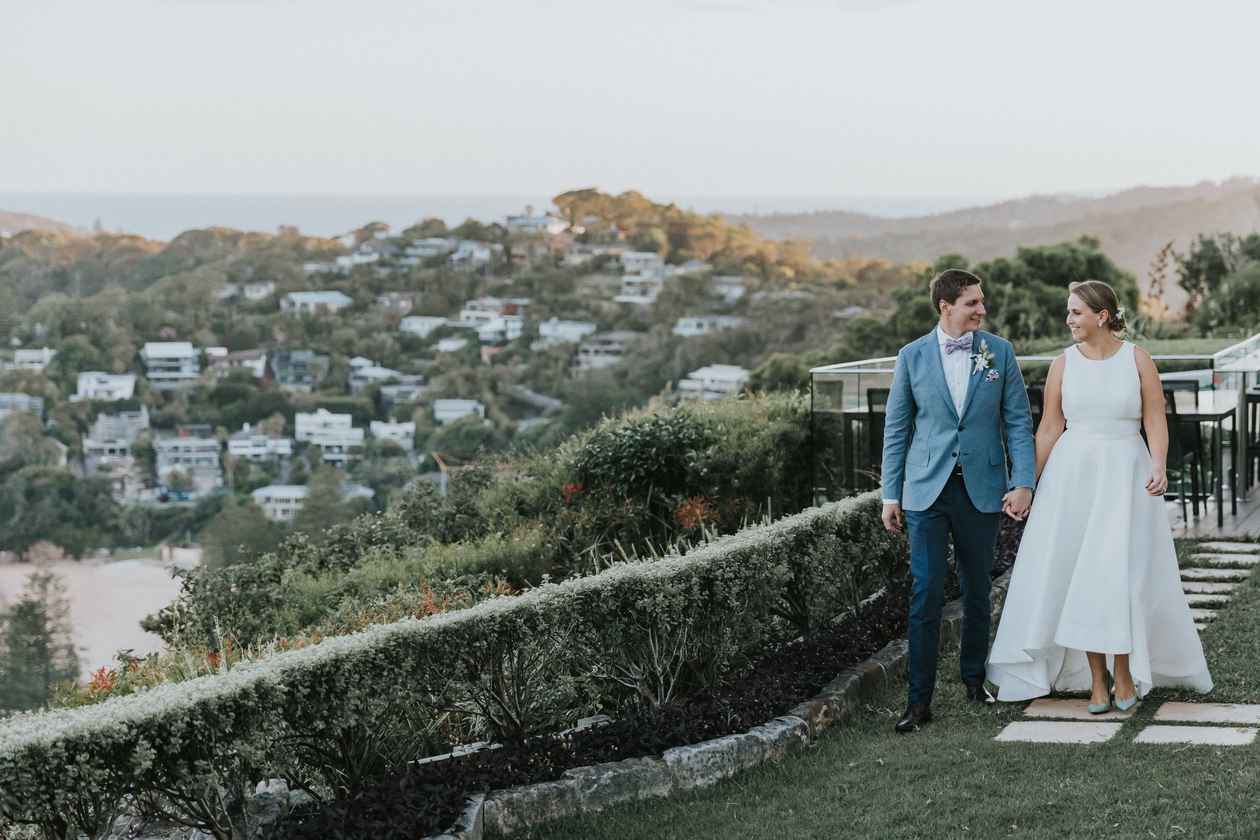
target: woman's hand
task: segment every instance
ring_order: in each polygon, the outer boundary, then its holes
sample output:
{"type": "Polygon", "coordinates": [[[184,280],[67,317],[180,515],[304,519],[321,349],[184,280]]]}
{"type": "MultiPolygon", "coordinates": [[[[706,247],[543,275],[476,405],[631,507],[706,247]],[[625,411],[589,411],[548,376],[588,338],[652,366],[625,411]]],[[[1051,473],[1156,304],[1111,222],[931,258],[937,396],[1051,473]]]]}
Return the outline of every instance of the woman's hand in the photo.
{"type": "Polygon", "coordinates": [[[1151,474],[1146,484],[1146,489],[1149,495],[1156,496],[1163,495],[1166,490],[1168,485],[1168,481],[1165,467],[1158,465],[1154,465],[1151,474]]]}

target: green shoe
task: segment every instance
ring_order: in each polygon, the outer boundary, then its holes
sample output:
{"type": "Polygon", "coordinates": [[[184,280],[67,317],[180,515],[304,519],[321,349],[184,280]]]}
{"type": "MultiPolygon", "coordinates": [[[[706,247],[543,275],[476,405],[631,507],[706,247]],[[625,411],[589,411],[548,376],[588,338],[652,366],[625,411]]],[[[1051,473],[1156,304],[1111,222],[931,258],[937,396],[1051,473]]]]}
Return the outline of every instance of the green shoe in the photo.
{"type": "Polygon", "coordinates": [[[1098,715],[1106,713],[1111,709],[1111,702],[1107,702],[1100,704],[1089,703],[1087,706],[1087,711],[1091,714],[1098,715]]]}

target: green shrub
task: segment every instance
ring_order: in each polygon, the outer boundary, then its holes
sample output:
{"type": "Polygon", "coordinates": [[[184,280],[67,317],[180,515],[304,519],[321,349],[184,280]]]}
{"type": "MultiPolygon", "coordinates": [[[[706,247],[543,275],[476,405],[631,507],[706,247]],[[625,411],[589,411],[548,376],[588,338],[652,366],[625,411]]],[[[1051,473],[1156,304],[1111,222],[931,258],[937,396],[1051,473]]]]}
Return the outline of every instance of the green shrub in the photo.
{"type": "Polygon", "coordinates": [[[858,599],[904,575],[904,540],[881,529],[877,494],[867,494],[728,536],[684,555],[646,563],[623,563],[595,576],[540,586],[520,596],[496,598],[468,609],[381,625],[219,673],[79,708],[22,716],[0,722],[0,820],[39,825],[51,833],[69,827],[92,834],[125,794],[220,837],[237,836],[241,795],[253,782],[275,775],[298,780],[326,794],[343,795],[374,768],[405,759],[377,736],[406,712],[416,728],[398,736],[413,744],[433,743],[432,734],[445,718],[464,718],[494,737],[521,736],[564,725],[585,714],[624,702],[662,702],[731,675],[750,657],[850,608],[858,599]],[[664,640],[677,653],[677,667],[655,668],[644,658],[664,640]]]}

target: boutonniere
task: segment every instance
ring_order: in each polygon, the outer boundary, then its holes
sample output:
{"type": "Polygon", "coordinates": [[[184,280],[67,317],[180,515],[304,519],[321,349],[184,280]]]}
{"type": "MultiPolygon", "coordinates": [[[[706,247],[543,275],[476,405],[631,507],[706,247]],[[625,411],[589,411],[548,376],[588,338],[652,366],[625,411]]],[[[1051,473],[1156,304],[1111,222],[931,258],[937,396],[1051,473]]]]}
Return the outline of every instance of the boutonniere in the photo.
{"type": "Polygon", "coordinates": [[[994,358],[993,354],[989,348],[986,340],[981,339],[978,352],[973,353],[971,356],[973,363],[973,374],[981,371],[990,368],[994,358]]]}

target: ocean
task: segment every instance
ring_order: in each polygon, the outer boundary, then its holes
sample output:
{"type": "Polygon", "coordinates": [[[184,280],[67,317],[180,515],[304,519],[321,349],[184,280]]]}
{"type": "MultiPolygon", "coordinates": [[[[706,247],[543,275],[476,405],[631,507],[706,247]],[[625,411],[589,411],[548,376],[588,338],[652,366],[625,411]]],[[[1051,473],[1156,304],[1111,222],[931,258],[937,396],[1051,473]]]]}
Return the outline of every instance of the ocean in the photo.
{"type": "MultiPolygon", "coordinates": [[[[428,216],[440,218],[452,226],[472,217],[482,222],[501,221],[506,215],[521,213],[529,205],[539,212],[550,206],[550,196],[502,195],[433,196],[411,195],[199,194],[20,193],[0,192],[0,211],[35,214],[88,230],[98,222],[108,231],[132,233],[159,240],[170,240],[185,230],[215,226],[274,233],[280,225],[296,225],[304,234],[335,236],[373,221],[385,221],[397,232],[428,216]]],[[[653,201],[668,202],[702,213],[757,214],[844,210],[890,217],[924,215],[995,201],[993,196],[856,197],[830,196],[649,196],[653,201]]]]}

